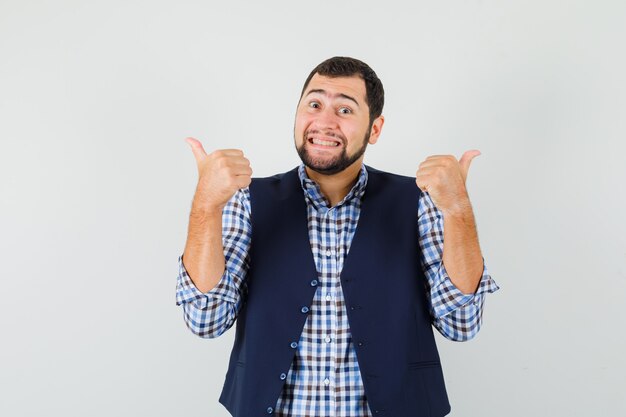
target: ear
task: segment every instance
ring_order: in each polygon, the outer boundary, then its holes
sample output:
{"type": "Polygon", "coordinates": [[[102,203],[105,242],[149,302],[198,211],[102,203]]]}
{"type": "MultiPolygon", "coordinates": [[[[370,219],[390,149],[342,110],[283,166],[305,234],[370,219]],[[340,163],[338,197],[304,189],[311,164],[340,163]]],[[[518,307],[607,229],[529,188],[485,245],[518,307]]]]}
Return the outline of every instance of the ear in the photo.
{"type": "Polygon", "coordinates": [[[384,122],[384,116],[381,115],[375,119],[372,125],[369,140],[368,138],[368,143],[371,144],[375,144],[377,141],[381,133],[384,122]]]}

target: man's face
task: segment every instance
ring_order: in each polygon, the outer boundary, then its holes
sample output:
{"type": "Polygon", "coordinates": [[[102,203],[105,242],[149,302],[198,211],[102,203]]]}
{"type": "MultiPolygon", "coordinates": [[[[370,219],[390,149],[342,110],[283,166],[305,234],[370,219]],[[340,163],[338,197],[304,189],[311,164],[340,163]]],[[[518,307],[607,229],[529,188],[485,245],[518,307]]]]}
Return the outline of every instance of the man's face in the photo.
{"type": "Polygon", "coordinates": [[[369,120],[369,108],[366,102],[366,90],[364,81],[359,76],[331,78],[315,74],[311,79],[297,107],[294,129],[295,146],[301,159],[306,166],[321,174],[331,175],[342,171],[356,161],[361,160],[368,143],[375,143],[378,135],[372,138],[369,120]]]}

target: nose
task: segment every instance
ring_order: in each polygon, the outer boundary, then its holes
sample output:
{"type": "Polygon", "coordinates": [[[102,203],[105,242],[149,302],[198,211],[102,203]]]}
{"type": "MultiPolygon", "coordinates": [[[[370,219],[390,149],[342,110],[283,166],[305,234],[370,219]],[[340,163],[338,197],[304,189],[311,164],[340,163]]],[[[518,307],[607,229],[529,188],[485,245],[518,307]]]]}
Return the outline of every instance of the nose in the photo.
{"type": "Polygon", "coordinates": [[[333,108],[329,106],[325,108],[317,114],[313,125],[319,129],[336,129],[338,126],[338,118],[333,108]]]}

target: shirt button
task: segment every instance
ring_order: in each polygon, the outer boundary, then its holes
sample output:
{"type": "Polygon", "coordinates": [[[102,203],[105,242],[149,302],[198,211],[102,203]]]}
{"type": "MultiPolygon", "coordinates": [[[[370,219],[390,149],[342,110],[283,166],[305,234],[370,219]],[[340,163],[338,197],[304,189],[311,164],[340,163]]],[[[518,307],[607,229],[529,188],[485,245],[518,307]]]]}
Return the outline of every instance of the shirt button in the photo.
{"type": "Polygon", "coordinates": [[[283,380],[287,379],[286,378],[286,374],[285,373],[281,373],[280,375],[280,379],[283,380]]]}
{"type": "Polygon", "coordinates": [[[303,306],[301,309],[301,312],[304,313],[308,313],[309,309],[307,306],[303,306]]]}
{"type": "Polygon", "coordinates": [[[327,257],[331,257],[332,253],[333,252],[329,249],[327,250],[326,251],[326,255],[327,257]]]}
{"type": "Polygon", "coordinates": [[[297,342],[293,342],[290,344],[291,348],[295,348],[294,349],[298,346],[298,343],[297,342]]]}
{"type": "Polygon", "coordinates": [[[331,338],[330,336],[326,336],[325,340],[328,344],[329,343],[331,342],[331,338]]]}
{"type": "Polygon", "coordinates": [[[326,385],[329,385],[330,383],[330,381],[327,377],[324,381],[325,386],[326,385]]]}
{"type": "Polygon", "coordinates": [[[272,407],[268,407],[266,411],[267,411],[267,414],[271,414],[273,413],[273,409],[272,407]]]}
{"type": "Polygon", "coordinates": [[[313,286],[317,286],[318,282],[318,281],[314,279],[314,280],[311,281],[310,285],[313,286]]]}
{"type": "Polygon", "coordinates": [[[332,299],[331,295],[329,294],[326,295],[326,300],[329,301],[332,299]]]}

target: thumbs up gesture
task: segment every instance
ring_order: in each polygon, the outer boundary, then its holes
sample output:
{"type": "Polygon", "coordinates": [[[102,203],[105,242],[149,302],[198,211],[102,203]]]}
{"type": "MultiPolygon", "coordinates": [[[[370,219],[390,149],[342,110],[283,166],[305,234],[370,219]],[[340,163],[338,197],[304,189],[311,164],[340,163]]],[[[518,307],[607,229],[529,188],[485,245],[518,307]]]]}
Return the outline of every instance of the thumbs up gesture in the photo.
{"type": "Polygon", "coordinates": [[[470,150],[465,152],[458,161],[453,155],[433,155],[428,157],[420,164],[416,174],[416,185],[424,192],[428,192],[436,207],[444,213],[458,214],[471,209],[469,198],[465,184],[470,164],[473,158],[481,154],[479,150],[470,150]]]}
{"type": "Polygon", "coordinates": [[[209,154],[206,153],[200,141],[194,138],[188,137],[186,141],[190,146],[197,163],[199,178],[193,202],[193,206],[200,209],[220,212],[237,190],[248,186],[251,182],[252,170],[250,166],[250,162],[239,149],[227,149],[217,150],[209,154]]]}

